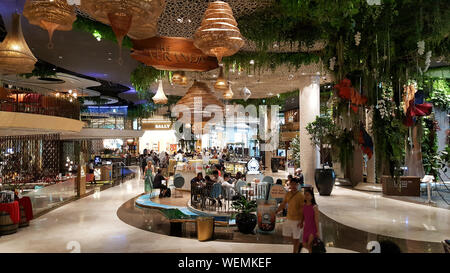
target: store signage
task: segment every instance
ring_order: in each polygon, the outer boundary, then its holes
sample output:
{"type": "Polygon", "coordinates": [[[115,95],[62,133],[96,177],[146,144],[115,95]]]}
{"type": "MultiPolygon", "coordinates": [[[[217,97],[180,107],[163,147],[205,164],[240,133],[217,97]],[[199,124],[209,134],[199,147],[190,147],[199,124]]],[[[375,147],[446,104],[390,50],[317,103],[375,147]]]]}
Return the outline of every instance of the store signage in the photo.
{"type": "Polygon", "coordinates": [[[141,40],[133,40],[133,51],[131,55],[133,58],[141,62],[161,70],[165,70],[176,71],[180,70],[185,71],[199,71],[203,72],[218,68],[218,63],[216,58],[205,55],[203,52],[194,46],[193,40],[179,37],[152,37],[152,38],[141,40]]]}
{"type": "Polygon", "coordinates": [[[270,196],[271,198],[280,200],[284,199],[285,196],[287,192],[285,188],[281,185],[275,184],[274,186],[273,184],[270,190],[270,196]]]}
{"type": "Polygon", "coordinates": [[[168,123],[143,123],[142,125],[142,129],[145,130],[171,130],[171,122],[166,122],[168,123]]]}

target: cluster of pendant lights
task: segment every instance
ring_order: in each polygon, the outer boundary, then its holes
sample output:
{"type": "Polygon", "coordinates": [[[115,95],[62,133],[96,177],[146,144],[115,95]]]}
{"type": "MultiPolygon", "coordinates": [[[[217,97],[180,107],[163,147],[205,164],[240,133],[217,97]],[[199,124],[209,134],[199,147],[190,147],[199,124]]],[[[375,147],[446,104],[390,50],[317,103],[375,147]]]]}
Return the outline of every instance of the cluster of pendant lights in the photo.
{"type": "Polygon", "coordinates": [[[103,23],[111,26],[116,36],[119,46],[119,65],[123,62],[121,53],[123,39],[127,34],[130,38],[138,40],[150,38],[156,35],[158,19],[165,7],[165,0],[81,0],[81,4],[80,9],[84,11],[97,20],[103,23]]]}
{"type": "MultiPolygon", "coordinates": [[[[230,56],[236,53],[244,45],[244,41],[237,26],[237,22],[233,16],[232,10],[228,3],[221,1],[216,1],[210,3],[203,17],[201,25],[194,34],[194,45],[207,55],[216,57],[220,64],[223,56],[230,56]]],[[[231,89],[231,83],[225,79],[222,63],[220,66],[220,72],[216,82],[214,85],[214,89],[219,92],[223,92],[223,99],[230,100],[234,96],[233,91],[231,89]]],[[[200,95],[210,96],[213,94],[210,91],[205,89],[203,84],[196,82],[188,91],[179,103],[184,104],[190,102],[194,103],[191,99],[193,92],[189,92],[190,89],[197,90],[203,90],[200,95]]],[[[187,85],[187,79],[183,72],[175,72],[172,78],[172,82],[176,84],[183,85],[187,85]]],[[[154,102],[158,103],[166,101],[162,99],[164,94],[161,81],[158,90],[154,98],[154,102]]],[[[250,90],[246,89],[244,97],[245,101],[251,95],[250,90]]],[[[187,105],[190,107],[194,105],[187,105]]]]}
{"type": "MultiPolygon", "coordinates": [[[[228,3],[221,1],[216,1],[209,4],[209,6],[204,15],[201,25],[194,34],[194,45],[207,55],[216,57],[220,64],[223,56],[230,56],[236,53],[244,45],[244,41],[237,26],[237,22],[233,16],[232,10],[228,3]]],[[[223,92],[223,98],[228,100],[233,97],[233,93],[231,89],[231,84],[225,79],[222,65],[220,65],[220,72],[214,87],[216,91],[223,92]]]]}
{"type": "MultiPolygon", "coordinates": [[[[135,39],[142,39],[153,37],[157,30],[157,20],[165,6],[165,0],[81,0],[80,9],[86,12],[95,19],[111,26],[118,40],[120,52],[123,38],[127,35],[135,39]]],[[[207,55],[216,57],[220,64],[222,57],[234,55],[244,44],[231,8],[228,4],[222,1],[216,1],[210,3],[204,15],[201,25],[197,30],[194,37],[194,45],[207,55]]],[[[69,31],[76,18],[74,7],[67,4],[67,0],[27,0],[23,12],[31,24],[37,25],[49,32],[49,48],[53,48],[52,39],[54,30],[69,31]]],[[[14,14],[12,28],[5,39],[0,45],[0,73],[10,74],[31,73],[37,60],[33,55],[25,41],[22,32],[19,14],[14,14]]],[[[219,76],[214,86],[215,90],[223,92],[224,99],[231,99],[233,95],[230,84],[225,78],[221,64],[219,76]]],[[[158,90],[153,99],[156,104],[167,104],[167,98],[163,91],[162,82],[160,79],[158,90]]],[[[187,79],[183,72],[175,72],[172,79],[175,84],[186,85],[187,79]]],[[[249,89],[243,88],[244,97],[251,94],[249,89]]],[[[121,56],[118,63],[122,63],[121,56]]]]}

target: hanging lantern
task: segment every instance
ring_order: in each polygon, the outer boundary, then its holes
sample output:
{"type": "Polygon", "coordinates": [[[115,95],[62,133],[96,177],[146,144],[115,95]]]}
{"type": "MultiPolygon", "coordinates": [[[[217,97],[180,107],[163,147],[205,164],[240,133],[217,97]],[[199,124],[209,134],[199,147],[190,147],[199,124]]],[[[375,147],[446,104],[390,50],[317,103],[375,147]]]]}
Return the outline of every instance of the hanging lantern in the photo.
{"type": "Polygon", "coordinates": [[[48,31],[49,39],[48,48],[53,48],[52,38],[54,30],[69,31],[72,29],[72,24],[76,19],[75,10],[73,6],[68,5],[67,0],[49,0],[45,1],[39,0],[27,0],[24,7],[23,14],[28,20],[30,24],[36,25],[48,31]]]}
{"type": "Polygon", "coordinates": [[[165,0],[82,0],[80,8],[81,10],[86,12],[94,19],[111,26],[118,40],[120,52],[119,63],[122,64],[121,50],[123,37],[127,35],[134,39],[145,39],[155,36],[157,28],[156,27],[158,18],[161,14],[165,5],[165,0]]]}
{"type": "Polygon", "coordinates": [[[227,81],[226,80],[224,76],[223,69],[222,65],[221,67],[220,65],[220,72],[215,84],[214,85],[215,90],[218,91],[224,91],[228,89],[227,81]]]}
{"type": "Polygon", "coordinates": [[[249,100],[247,99],[250,98],[251,94],[251,91],[246,87],[244,87],[242,91],[242,95],[244,100],[245,101],[249,100]]]}
{"type": "Polygon", "coordinates": [[[175,84],[181,84],[183,79],[184,73],[183,71],[179,72],[179,71],[175,72],[174,71],[172,78],[172,82],[175,84]]]}
{"type": "Polygon", "coordinates": [[[229,81],[228,83],[228,89],[224,92],[223,97],[225,100],[229,100],[232,99],[234,94],[233,93],[231,89],[231,85],[229,81]]]}
{"type": "Polygon", "coordinates": [[[228,3],[221,1],[216,1],[209,4],[209,6],[204,15],[201,25],[194,34],[194,45],[201,50],[207,55],[216,57],[220,63],[223,56],[230,56],[236,53],[245,43],[237,27],[237,23],[233,16],[232,10],[228,3]]]}
{"type": "Polygon", "coordinates": [[[157,104],[167,104],[168,100],[168,99],[164,93],[163,89],[162,80],[159,80],[159,85],[157,91],[157,92],[153,98],[153,101],[157,104]]]}
{"type": "Polygon", "coordinates": [[[194,81],[194,83],[188,90],[185,95],[178,101],[176,105],[183,105],[187,107],[191,112],[190,123],[194,123],[194,114],[200,112],[202,116],[202,122],[206,122],[210,120],[215,115],[212,113],[219,111],[223,111],[224,104],[220,102],[204,82],[194,81]],[[207,112],[205,108],[210,105],[214,105],[217,107],[208,107],[210,108],[215,108],[213,112],[211,109],[207,112]],[[197,109],[198,107],[197,103],[201,102],[201,109],[197,109]]]}
{"type": "Polygon", "coordinates": [[[5,74],[14,74],[31,73],[37,60],[27,45],[23,36],[20,19],[20,15],[14,12],[12,20],[12,26],[11,30],[7,35],[4,40],[0,45],[0,73],[5,74]]]}

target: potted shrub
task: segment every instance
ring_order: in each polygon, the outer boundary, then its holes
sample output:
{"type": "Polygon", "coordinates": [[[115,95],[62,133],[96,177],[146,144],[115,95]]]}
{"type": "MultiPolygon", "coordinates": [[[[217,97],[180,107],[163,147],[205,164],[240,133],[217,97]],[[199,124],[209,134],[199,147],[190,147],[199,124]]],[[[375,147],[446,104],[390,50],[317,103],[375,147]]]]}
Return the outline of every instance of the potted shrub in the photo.
{"type": "Polygon", "coordinates": [[[336,132],[336,128],[330,116],[326,115],[321,116],[317,116],[315,121],[307,125],[306,129],[310,135],[310,139],[313,144],[318,146],[320,150],[320,161],[322,167],[315,170],[315,181],[316,187],[320,195],[330,195],[332,191],[335,181],[336,176],[334,170],[331,168],[325,168],[325,166],[330,166],[331,161],[329,157],[330,153],[330,147],[329,147],[332,143],[336,132]]]}
{"type": "Polygon", "coordinates": [[[256,201],[249,201],[243,196],[239,197],[241,198],[232,203],[232,207],[237,211],[236,220],[236,224],[238,228],[241,233],[248,234],[252,233],[256,226],[257,222],[257,216],[253,213],[256,212],[257,206],[256,201]]]}

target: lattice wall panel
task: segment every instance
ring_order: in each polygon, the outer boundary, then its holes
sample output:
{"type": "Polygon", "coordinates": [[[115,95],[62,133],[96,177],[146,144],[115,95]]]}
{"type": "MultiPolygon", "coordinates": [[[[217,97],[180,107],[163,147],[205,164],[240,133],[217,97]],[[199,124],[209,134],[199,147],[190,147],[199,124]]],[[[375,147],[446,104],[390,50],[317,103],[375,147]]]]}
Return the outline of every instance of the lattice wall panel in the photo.
{"type": "Polygon", "coordinates": [[[57,175],[59,171],[59,150],[58,146],[59,140],[59,134],[51,134],[47,135],[20,136],[8,137],[0,137],[0,175],[3,179],[3,183],[8,184],[13,182],[18,183],[27,183],[36,181],[48,177],[53,177],[57,175]]]}

